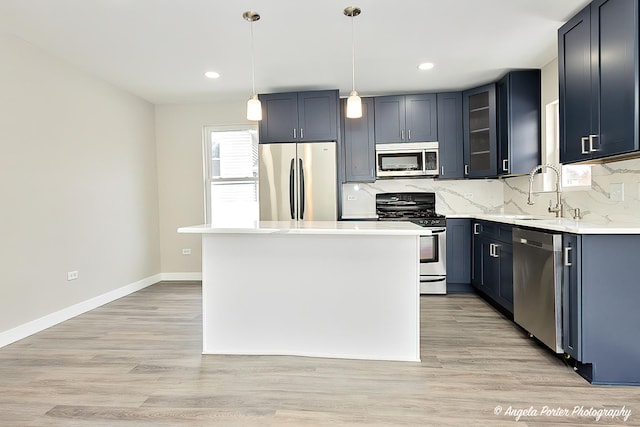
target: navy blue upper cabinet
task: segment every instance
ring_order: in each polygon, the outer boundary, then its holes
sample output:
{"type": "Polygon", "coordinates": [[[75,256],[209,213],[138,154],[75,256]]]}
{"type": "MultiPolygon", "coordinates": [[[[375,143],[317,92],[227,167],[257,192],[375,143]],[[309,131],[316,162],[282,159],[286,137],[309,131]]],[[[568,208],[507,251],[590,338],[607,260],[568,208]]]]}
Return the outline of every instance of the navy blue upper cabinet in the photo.
{"type": "Polygon", "coordinates": [[[513,71],[505,75],[497,84],[497,102],[498,144],[499,152],[497,170],[499,175],[512,175],[527,174],[540,163],[541,127],[541,70],[537,69],[513,71]]]}
{"type": "Polygon", "coordinates": [[[454,92],[452,93],[437,93],[437,100],[438,135],[440,168],[439,178],[464,178],[463,160],[463,135],[462,112],[462,92],[454,92]]]}
{"type": "Polygon", "coordinates": [[[279,142],[294,141],[293,131],[298,128],[298,95],[295,91],[289,93],[285,93],[258,95],[262,105],[263,118],[259,123],[259,136],[260,142],[279,142]]]}
{"type": "Polygon", "coordinates": [[[638,0],[595,0],[560,28],[558,34],[560,99],[560,162],[567,163],[627,154],[638,151],[638,0]]]}
{"type": "Polygon", "coordinates": [[[333,90],[320,91],[296,92],[258,95],[262,103],[263,119],[259,125],[259,132],[260,143],[282,142],[321,141],[336,141],[338,132],[338,90],[333,90]]]}
{"type": "Polygon", "coordinates": [[[362,98],[362,105],[363,117],[355,119],[345,118],[346,99],[341,101],[341,119],[343,135],[345,182],[374,182],[376,178],[375,173],[375,151],[374,128],[374,102],[373,98],[362,98]]]}
{"type": "Polygon", "coordinates": [[[438,141],[437,116],[437,105],[436,94],[420,94],[418,95],[390,96],[376,97],[374,102],[375,118],[375,143],[383,143],[414,142],[438,141]]]}
{"type": "Polygon", "coordinates": [[[488,177],[497,175],[497,146],[496,123],[496,85],[492,84],[469,90],[463,92],[463,114],[464,136],[464,167],[465,177],[488,177]]]}

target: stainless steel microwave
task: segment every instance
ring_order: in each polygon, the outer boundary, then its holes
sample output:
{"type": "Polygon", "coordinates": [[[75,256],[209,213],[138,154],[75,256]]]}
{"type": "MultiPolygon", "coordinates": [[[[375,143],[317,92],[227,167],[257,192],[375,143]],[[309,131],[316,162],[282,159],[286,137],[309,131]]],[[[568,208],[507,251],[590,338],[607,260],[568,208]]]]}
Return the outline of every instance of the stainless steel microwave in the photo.
{"type": "Polygon", "coordinates": [[[376,176],[380,178],[400,177],[435,176],[439,174],[439,163],[438,142],[412,142],[406,143],[376,144],[376,176]]]}

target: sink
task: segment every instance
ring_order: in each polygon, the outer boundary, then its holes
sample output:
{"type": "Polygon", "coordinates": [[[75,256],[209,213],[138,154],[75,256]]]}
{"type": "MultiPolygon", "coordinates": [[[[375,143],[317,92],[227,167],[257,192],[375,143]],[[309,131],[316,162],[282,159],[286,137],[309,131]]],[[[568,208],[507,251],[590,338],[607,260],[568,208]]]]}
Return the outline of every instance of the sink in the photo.
{"type": "Polygon", "coordinates": [[[532,215],[522,214],[496,214],[497,217],[499,217],[507,219],[528,220],[532,220],[547,219],[545,218],[537,217],[532,215]]]}

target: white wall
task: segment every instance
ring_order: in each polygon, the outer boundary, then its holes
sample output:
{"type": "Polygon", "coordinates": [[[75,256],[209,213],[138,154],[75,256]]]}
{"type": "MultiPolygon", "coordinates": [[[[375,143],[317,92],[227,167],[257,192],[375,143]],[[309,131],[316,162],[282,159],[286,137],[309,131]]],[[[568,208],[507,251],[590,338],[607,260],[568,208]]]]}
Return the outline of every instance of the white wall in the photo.
{"type": "Polygon", "coordinates": [[[164,277],[180,279],[197,278],[201,270],[201,239],[199,235],[180,234],[176,231],[178,227],[205,223],[204,210],[203,161],[203,126],[240,124],[247,125],[246,114],[246,99],[237,99],[198,105],[169,105],[156,107],[156,138],[158,158],[158,177],[160,213],[161,260],[164,277]],[[182,248],[191,248],[191,255],[182,255],[182,248]]]}
{"type": "Polygon", "coordinates": [[[157,180],[153,105],[90,76],[12,36],[0,34],[0,148],[0,335],[16,327],[159,274],[160,270],[157,180]],[[79,280],[67,282],[67,271],[79,270],[79,280]]]}

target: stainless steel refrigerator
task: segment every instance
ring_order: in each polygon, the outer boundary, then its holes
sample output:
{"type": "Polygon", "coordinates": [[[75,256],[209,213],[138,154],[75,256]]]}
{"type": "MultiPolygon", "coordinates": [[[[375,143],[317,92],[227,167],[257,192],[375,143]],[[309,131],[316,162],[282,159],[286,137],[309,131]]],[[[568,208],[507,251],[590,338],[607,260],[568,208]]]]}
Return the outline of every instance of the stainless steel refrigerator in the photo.
{"type": "Polygon", "coordinates": [[[336,142],[311,142],[302,143],[259,144],[259,193],[260,221],[309,220],[337,220],[337,185],[336,142]]]}

